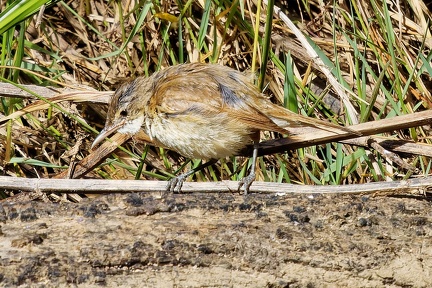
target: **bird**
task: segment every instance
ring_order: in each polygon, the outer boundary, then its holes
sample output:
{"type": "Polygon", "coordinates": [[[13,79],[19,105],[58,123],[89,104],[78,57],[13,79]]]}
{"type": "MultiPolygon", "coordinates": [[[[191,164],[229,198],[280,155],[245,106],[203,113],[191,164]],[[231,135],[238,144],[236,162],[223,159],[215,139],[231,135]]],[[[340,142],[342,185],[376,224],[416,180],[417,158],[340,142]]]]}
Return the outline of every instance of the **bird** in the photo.
{"type": "Polygon", "coordinates": [[[239,190],[243,186],[244,194],[248,194],[252,183],[255,179],[255,166],[261,131],[270,131],[288,135],[287,129],[294,127],[312,127],[329,131],[339,134],[353,132],[346,127],[295,113],[270,101],[253,83],[247,74],[224,65],[203,63],[186,63],[168,67],[147,77],[141,76],[123,84],[116,90],[110,101],[105,125],[93,142],[92,148],[115,132],[134,135],[141,131],[149,137],[152,145],[172,150],[187,158],[207,160],[202,165],[168,181],[167,191],[180,192],[185,179],[197,171],[216,162],[220,159],[236,155],[248,145],[253,144],[252,163],[249,175],[239,181],[239,190]]]}

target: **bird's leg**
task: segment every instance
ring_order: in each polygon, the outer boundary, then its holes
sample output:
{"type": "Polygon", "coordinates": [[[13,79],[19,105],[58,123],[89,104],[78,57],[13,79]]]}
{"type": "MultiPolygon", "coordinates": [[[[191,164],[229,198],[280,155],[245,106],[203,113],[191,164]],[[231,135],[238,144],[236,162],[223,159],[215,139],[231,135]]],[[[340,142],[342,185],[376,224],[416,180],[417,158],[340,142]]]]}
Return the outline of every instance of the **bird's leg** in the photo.
{"type": "Polygon", "coordinates": [[[248,176],[245,177],[241,179],[239,183],[238,189],[240,192],[240,189],[243,185],[244,195],[246,195],[249,193],[249,189],[251,185],[254,181],[256,177],[255,171],[257,155],[258,155],[258,151],[259,141],[254,141],[254,146],[253,150],[252,163],[251,170],[248,176]]]}
{"type": "Polygon", "coordinates": [[[176,192],[180,193],[183,183],[187,177],[211,165],[215,164],[218,160],[216,159],[212,159],[202,164],[197,167],[192,169],[185,173],[179,175],[169,180],[166,187],[166,192],[172,192],[172,193],[176,192]]]}

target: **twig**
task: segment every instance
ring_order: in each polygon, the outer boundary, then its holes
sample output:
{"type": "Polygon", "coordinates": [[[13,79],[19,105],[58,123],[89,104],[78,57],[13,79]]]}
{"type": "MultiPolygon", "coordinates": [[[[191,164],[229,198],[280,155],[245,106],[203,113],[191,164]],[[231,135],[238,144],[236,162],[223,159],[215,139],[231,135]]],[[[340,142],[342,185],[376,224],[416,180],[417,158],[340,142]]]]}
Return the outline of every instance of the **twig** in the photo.
{"type": "MultiPolygon", "coordinates": [[[[351,144],[350,141],[345,140],[359,137],[352,133],[348,133],[335,134],[329,131],[310,128],[310,132],[305,130],[307,129],[297,130],[292,129],[292,133],[297,135],[292,135],[286,138],[271,140],[260,143],[258,155],[266,155],[309,146],[323,144],[331,142],[343,142],[351,144]]],[[[349,126],[348,128],[359,133],[364,136],[374,135],[376,134],[425,125],[429,125],[432,121],[432,110],[428,110],[424,111],[370,122],[349,126]]],[[[252,150],[249,147],[240,153],[245,156],[250,155],[252,150]]]]}
{"type": "Polygon", "coordinates": [[[398,166],[415,173],[419,173],[419,169],[405,162],[396,154],[392,152],[387,150],[381,145],[372,139],[371,138],[370,145],[370,146],[383,156],[383,157],[388,160],[386,161],[393,162],[398,166]]]}
{"type": "Polygon", "coordinates": [[[402,153],[416,155],[420,155],[432,158],[432,145],[424,143],[419,143],[411,141],[379,136],[363,137],[341,141],[343,143],[352,145],[365,147],[369,147],[370,140],[377,143],[385,149],[397,153],[402,153]]]}
{"type": "MultiPolygon", "coordinates": [[[[83,180],[77,179],[52,179],[24,178],[0,176],[0,189],[27,191],[40,191],[44,193],[83,193],[88,194],[142,192],[160,192],[165,191],[167,181],[126,180],[114,180],[92,179],[83,180]]],[[[275,194],[280,195],[293,193],[306,194],[366,194],[374,193],[396,195],[396,194],[407,193],[411,195],[425,195],[429,190],[432,185],[432,177],[421,178],[398,181],[384,182],[377,182],[364,184],[348,185],[330,185],[326,186],[310,185],[297,185],[280,183],[264,182],[254,182],[251,187],[251,193],[275,194]]],[[[238,186],[238,181],[222,181],[220,182],[185,182],[182,188],[183,193],[203,192],[210,193],[236,193],[238,186]]]]}

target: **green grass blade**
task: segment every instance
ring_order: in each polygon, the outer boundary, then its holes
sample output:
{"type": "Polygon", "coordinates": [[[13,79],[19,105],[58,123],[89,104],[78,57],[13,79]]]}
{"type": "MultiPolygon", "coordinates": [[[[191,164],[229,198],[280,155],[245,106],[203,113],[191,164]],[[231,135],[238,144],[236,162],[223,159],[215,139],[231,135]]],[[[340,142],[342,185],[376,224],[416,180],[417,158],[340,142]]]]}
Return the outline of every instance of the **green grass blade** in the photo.
{"type": "Polygon", "coordinates": [[[285,107],[291,111],[297,113],[298,111],[298,104],[297,93],[295,84],[294,73],[292,65],[292,60],[291,55],[288,51],[285,58],[285,64],[284,87],[284,107],[285,107]]]}
{"type": "Polygon", "coordinates": [[[267,69],[267,66],[269,55],[271,39],[272,27],[273,20],[274,0],[269,0],[267,4],[267,12],[266,17],[265,32],[263,42],[262,61],[260,69],[260,74],[258,83],[258,87],[261,92],[264,86],[265,77],[267,69]]]}
{"type": "Polygon", "coordinates": [[[41,6],[45,5],[50,0],[16,0],[11,4],[2,12],[0,14],[0,34],[2,34],[6,31],[35,13],[39,10],[41,6]]]}
{"type": "Polygon", "coordinates": [[[198,51],[201,51],[204,45],[204,41],[207,34],[207,31],[209,23],[211,9],[210,9],[212,1],[210,0],[206,0],[205,3],[204,12],[202,17],[200,26],[199,30],[198,41],[198,51]]]}
{"type": "Polygon", "coordinates": [[[34,166],[38,166],[42,167],[53,168],[66,169],[69,167],[67,166],[63,166],[57,165],[50,163],[38,160],[28,158],[20,157],[12,157],[9,162],[9,163],[14,164],[26,164],[34,166]]]}

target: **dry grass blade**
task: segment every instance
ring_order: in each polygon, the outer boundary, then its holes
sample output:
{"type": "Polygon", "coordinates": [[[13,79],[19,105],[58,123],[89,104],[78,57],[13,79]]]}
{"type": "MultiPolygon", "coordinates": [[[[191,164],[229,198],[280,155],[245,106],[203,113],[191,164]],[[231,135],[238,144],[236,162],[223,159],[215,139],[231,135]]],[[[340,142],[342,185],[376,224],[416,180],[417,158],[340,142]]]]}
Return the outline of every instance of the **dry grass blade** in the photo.
{"type": "MultiPolygon", "coordinates": [[[[98,91],[93,89],[89,87],[85,87],[86,89],[59,88],[53,87],[46,87],[34,85],[19,85],[32,92],[42,98],[46,98],[49,100],[54,97],[58,97],[62,96],[66,98],[53,103],[56,103],[62,101],[87,102],[91,103],[106,104],[109,102],[109,98],[113,92],[109,91],[98,91]]],[[[5,97],[10,97],[28,99],[35,99],[36,97],[32,94],[14,85],[7,83],[0,83],[0,96],[5,97]]],[[[46,107],[41,109],[46,109],[46,107]]]]}
{"type": "MultiPolygon", "coordinates": [[[[8,83],[0,83],[0,96],[5,97],[13,97],[27,99],[33,99],[35,96],[23,90],[12,84],[8,83]]],[[[64,88],[46,87],[35,85],[21,85],[41,96],[47,98],[53,97],[59,94],[64,88]]]]}
{"type": "Polygon", "coordinates": [[[46,101],[39,100],[29,105],[24,108],[9,115],[0,119],[0,125],[4,123],[9,120],[19,117],[31,112],[47,109],[52,106],[52,104],[66,101],[70,101],[76,103],[84,102],[93,103],[106,103],[112,93],[112,92],[86,91],[77,91],[75,92],[63,93],[59,95],[51,97],[46,101]]]}
{"type": "Polygon", "coordinates": [[[131,136],[125,134],[117,133],[111,137],[109,141],[106,141],[101,145],[97,148],[90,154],[78,163],[72,167],[73,171],[67,170],[55,176],[54,178],[69,178],[69,176],[72,178],[79,178],[91,171],[111,153],[128,140],[131,136]]]}

